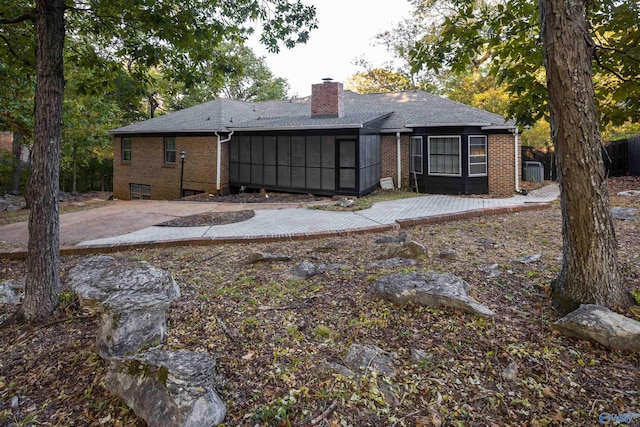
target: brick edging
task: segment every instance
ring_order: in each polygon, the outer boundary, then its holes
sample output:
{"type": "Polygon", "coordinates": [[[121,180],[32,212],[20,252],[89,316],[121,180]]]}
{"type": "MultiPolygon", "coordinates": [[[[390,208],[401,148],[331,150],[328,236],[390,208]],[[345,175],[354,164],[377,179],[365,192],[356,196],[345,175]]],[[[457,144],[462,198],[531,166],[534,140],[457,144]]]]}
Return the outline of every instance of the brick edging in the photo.
{"type": "MultiPolygon", "coordinates": [[[[455,213],[409,219],[398,219],[395,224],[385,224],[346,230],[334,230],[318,232],[236,237],[181,239],[120,244],[93,246],[66,246],[60,248],[60,256],[87,255],[105,253],[112,253],[137,249],[178,247],[183,246],[203,246],[227,244],[268,243],[286,241],[303,241],[330,237],[354,235],[388,231],[400,228],[402,229],[422,225],[474,218],[482,216],[496,215],[514,213],[532,210],[541,210],[551,207],[550,203],[533,204],[494,208],[485,208],[455,213]]],[[[12,250],[0,250],[0,259],[26,259],[28,253],[26,249],[16,249],[12,250]]]]}
{"type": "Polygon", "coordinates": [[[534,204],[491,208],[484,208],[454,213],[408,219],[402,219],[396,220],[400,227],[401,228],[409,228],[414,226],[454,221],[457,220],[474,218],[484,216],[507,214],[535,210],[542,210],[550,207],[552,203],[538,203],[534,204]]]}

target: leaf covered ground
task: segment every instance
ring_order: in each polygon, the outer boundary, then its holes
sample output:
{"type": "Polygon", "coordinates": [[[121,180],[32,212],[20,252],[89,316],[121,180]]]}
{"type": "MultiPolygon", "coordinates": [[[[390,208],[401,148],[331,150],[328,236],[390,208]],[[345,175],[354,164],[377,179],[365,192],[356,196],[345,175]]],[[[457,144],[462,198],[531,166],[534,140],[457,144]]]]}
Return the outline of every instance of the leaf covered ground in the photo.
{"type": "MultiPolygon", "coordinates": [[[[640,413],[640,355],[614,351],[558,334],[550,327],[559,317],[550,304],[549,287],[561,264],[560,208],[557,202],[549,209],[451,222],[407,229],[410,238],[425,245],[430,253],[414,267],[381,268],[369,266],[391,245],[374,243],[382,234],[349,235],[312,241],[142,250],[114,254],[119,259],[142,260],[172,271],[183,295],[171,305],[167,348],[204,352],[217,360],[219,379],[216,389],[228,408],[226,425],[417,426],[443,425],[478,426],[599,425],[599,413],[640,413]],[[472,296],[498,313],[494,320],[484,320],[455,310],[393,305],[373,298],[370,283],[387,273],[429,270],[455,273],[469,282],[472,296]],[[373,344],[393,354],[398,369],[393,377],[371,374],[358,379],[341,376],[327,368],[328,363],[341,363],[352,343],[373,344]],[[307,279],[291,278],[290,269],[303,260],[345,266],[307,279]],[[291,262],[246,264],[248,254],[258,251],[290,255],[291,262]],[[409,359],[411,349],[423,349],[430,357],[416,364],[409,359]],[[515,361],[518,373],[513,380],[504,378],[503,371],[515,361]],[[444,260],[437,255],[447,249],[456,249],[456,259],[444,260]],[[540,260],[525,265],[516,260],[540,253],[540,260]],[[391,390],[393,397],[383,394],[383,389],[391,390]]],[[[145,426],[120,400],[108,394],[102,386],[107,364],[95,355],[95,332],[99,320],[80,309],[75,294],[66,291],[56,316],[47,325],[13,326],[0,331],[0,425],[145,426]]],[[[640,288],[640,231],[638,222],[615,220],[622,271],[628,290],[640,288]]],[[[625,178],[611,181],[612,205],[640,208],[640,197],[615,197],[617,191],[640,188],[640,180],[625,178]]],[[[26,273],[23,262],[1,260],[0,273],[3,279],[19,277],[26,273]]],[[[80,260],[76,257],[63,258],[65,272],[80,260]]],[[[640,311],[637,306],[623,313],[640,321],[640,311]]],[[[1,306],[0,315],[5,318],[11,310],[1,306]]]]}

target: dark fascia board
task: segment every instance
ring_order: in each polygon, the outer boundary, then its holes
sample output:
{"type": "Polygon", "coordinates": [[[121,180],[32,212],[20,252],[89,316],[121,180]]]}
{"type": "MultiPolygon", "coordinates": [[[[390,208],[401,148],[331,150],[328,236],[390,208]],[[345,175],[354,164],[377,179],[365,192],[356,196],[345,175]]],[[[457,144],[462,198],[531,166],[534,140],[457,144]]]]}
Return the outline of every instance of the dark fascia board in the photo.
{"type": "Polygon", "coordinates": [[[110,131],[109,135],[113,137],[124,136],[135,136],[139,137],[152,136],[178,136],[176,135],[185,136],[215,136],[215,133],[228,133],[232,131],[228,130],[175,130],[153,131],[110,131]]]}
{"type": "Polygon", "coordinates": [[[261,131],[266,132],[273,131],[310,130],[343,129],[359,129],[364,126],[361,124],[351,124],[339,125],[332,124],[328,125],[299,126],[285,126],[263,127],[230,127],[231,130],[238,132],[254,132],[261,131]]]}

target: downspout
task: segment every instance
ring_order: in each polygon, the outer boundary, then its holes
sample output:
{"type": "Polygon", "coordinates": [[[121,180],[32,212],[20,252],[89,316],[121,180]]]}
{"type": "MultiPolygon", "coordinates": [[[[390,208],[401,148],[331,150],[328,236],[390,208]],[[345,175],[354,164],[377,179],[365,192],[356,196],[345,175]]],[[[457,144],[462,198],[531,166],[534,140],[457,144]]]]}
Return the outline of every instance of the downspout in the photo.
{"type": "Polygon", "coordinates": [[[217,137],[217,157],[216,162],[217,160],[216,171],[217,174],[216,179],[216,191],[220,192],[221,188],[221,147],[222,143],[230,141],[235,131],[231,131],[226,139],[221,139],[221,137],[216,130],[214,133],[217,137]]]}
{"type": "Polygon", "coordinates": [[[519,183],[519,176],[518,172],[520,167],[519,162],[519,148],[518,133],[518,129],[519,128],[515,127],[513,132],[514,134],[514,149],[515,169],[514,167],[515,173],[515,189],[518,194],[520,192],[519,183]]]}
{"type": "Polygon", "coordinates": [[[400,132],[396,132],[397,146],[397,188],[401,190],[401,169],[402,165],[401,154],[401,141],[400,132]]]}

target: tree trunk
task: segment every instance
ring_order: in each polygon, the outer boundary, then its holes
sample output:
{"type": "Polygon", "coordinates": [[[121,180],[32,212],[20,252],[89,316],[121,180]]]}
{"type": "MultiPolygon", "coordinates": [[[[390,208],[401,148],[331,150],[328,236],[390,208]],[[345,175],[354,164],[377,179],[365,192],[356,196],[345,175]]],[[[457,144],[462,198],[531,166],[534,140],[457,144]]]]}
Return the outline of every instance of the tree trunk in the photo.
{"type": "Polygon", "coordinates": [[[552,285],[554,305],[563,313],[572,310],[580,304],[591,303],[610,307],[628,305],[629,297],[622,284],[618,263],[617,244],[610,211],[610,205],[601,150],[602,144],[595,104],[595,99],[592,80],[592,62],[594,46],[586,27],[586,10],[587,0],[540,0],[539,5],[548,91],[552,138],[556,151],[561,197],[563,248],[563,261],[562,270],[552,285]]]}
{"type": "Polygon", "coordinates": [[[29,220],[29,237],[25,296],[22,311],[27,321],[34,322],[41,321],[49,317],[58,305],[60,293],[59,220],[59,207],[58,203],[59,187],[60,151],[62,127],[62,108],[64,84],[63,61],[63,51],[65,32],[64,11],[65,13],[65,0],[36,0],[35,28],[36,60],[37,76],[35,98],[35,125],[33,155],[33,166],[29,182],[29,194],[31,209],[29,220]]]}
{"type": "Polygon", "coordinates": [[[13,135],[12,145],[13,163],[13,169],[12,184],[10,194],[15,195],[20,195],[20,186],[22,166],[21,153],[22,155],[22,146],[20,142],[23,136],[21,132],[14,132],[13,135]]]}
{"type": "Polygon", "coordinates": [[[77,181],[77,150],[75,146],[73,148],[73,176],[72,187],[72,191],[74,194],[77,190],[77,185],[76,187],[77,181]]]}

